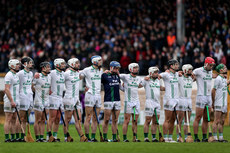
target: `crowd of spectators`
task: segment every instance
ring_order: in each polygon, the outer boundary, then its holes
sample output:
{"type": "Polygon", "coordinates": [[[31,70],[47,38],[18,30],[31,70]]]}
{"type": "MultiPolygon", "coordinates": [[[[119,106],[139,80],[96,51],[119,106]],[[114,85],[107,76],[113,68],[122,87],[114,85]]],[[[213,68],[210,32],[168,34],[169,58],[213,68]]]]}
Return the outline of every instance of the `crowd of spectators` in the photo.
{"type": "Polygon", "coordinates": [[[80,59],[82,69],[90,64],[90,56],[97,54],[102,56],[104,63],[106,69],[112,59],[120,62],[122,67],[120,72],[127,72],[128,63],[137,62],[140,66],[140,75],[147,75],[148,67],[153,66],[158,66],[162,72],[166,69],[167,61],[172,58],[178,59],[181,65],[188,63],[192,64],[196,68],[202,66],[206,56],[214,57],[217,63],[223,63],[230,67],[230,1],[224,1],[218,0],[214,1],[192,0],[185,0],[185,37],[183,45],[178,45],[176,38],[176,0],[172,1],[162,0],[98,0],[73,1],[65,0],[48,0],[44,1],[38,0],[1,0],[0,19],[0,72],[4,72],[8,71],[8,60],[12,58],[20,58],[24,56],[29,56],[34,59],[36,68],[38,69],[39,63],[46,60],[52,62],[56,57],[61,57],[67,60],[72,57],[76,57],[80,59]]]}

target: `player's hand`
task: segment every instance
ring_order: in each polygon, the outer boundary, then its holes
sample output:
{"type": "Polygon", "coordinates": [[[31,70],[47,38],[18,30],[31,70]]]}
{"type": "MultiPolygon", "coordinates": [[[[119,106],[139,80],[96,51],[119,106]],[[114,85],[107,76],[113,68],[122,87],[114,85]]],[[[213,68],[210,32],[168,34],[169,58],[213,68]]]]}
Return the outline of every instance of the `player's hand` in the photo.
{"type": "Polygon", "coordinates": [[[109,72],[109,70],[105,70],[104,73],[108,74],[109,72]]]}
{"type": "Polygon", "coordinates": [[[49,89],[49,95],[53,94],[52,93],[51,89],[50,91],[49,89]]]}
{"type": "Polygon", "coordinates": [[[228,80],[227,83],[228,86],[230,84],[230,80],[228,80]]]}
{"type": "Polygon", "coordinates": [[[194,73],[192,73],[191,76],[194,81],[196,80],[196,77],[194,73]]]}
{"type": "Polygon", "coordinates": [[[35,79],[39,79],[40,76],[38,72],[36,72],[34,76],[35,79]]]}
{"type": "Polygon", "coordinates": [[[170,71],[168,69],[164,72],[170,73],[170,71]]]}
{"type": "Polygon", "coordinates": [[[15,102],[11,102],[11,107],[13,108],[17,107],[16,106],[15,102]]]}
{"type": "Polygon", "coordinates": [[[183,75],[183,71],[178,71],[179,78],[180,77],[183,75]]]}
{"type": "Polygon", "coordinates": [[[85,93],[90,89],[86,86],[85,89],[85,93]]]}
{"type": "Polygon", "coordinates": [[[148,77],[147,75],[144,79],[145,81],[149,81],[150,79],[149,75],[148,77]]]}

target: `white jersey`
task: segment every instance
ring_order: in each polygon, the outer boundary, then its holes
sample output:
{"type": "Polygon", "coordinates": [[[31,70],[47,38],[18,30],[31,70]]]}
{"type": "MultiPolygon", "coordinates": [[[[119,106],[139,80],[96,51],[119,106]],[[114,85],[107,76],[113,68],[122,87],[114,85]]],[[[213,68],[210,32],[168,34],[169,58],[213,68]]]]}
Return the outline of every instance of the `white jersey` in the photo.
{"type": "Polygon", "coordinates": [[[207,96],[211,95],[211,91],[212,77],[212,71],[207,71],[203,68],[205,67],[201,67],[196,69],[192,72],[195,74],[196,78],[197,86],[198,90],[197,91],[197,95],[203,96],[207,96]]]}
{"type": "Polygon", "coordinates": [[[101,87],[101,76],[103,72],[102,70],[96,69],[92,66],[88,67],[82,70],[80,74],[84,76],[86,81],[86,86],[90,89],[86,92],[93,94],[91,95],[100,95],[101,87]]]}
{"type": "Polygon", "coordinates": [[[44,102],[49,102],[49,92],[51,84],[51,77],[48,75],[46,76],[41,73],[39,73],[39,77],[40,76],[38,79],[34,78],[33,82],[35,90],[35,96],[34,100],[35,104],[37,102],[44,104],[46,103],[44,102]]]}
{"type": "Polygon", "coordinates": [[[32,86],[33,74],[30,70],[28,73],[25,69],[21,70],[17,73],[17,74],[19,78],[20,82],[20,95],[24,95],[33,94],[32,90],[32,86]]]}
{"type": "Polygon", "coordinates": [[[120,78],[124,83],[125,100],[126,102],[130,102],[134,103],[139,102],[138,89],[139,85],[141,81],[141,79],[140,78],[136,76],[136,77],[131,76],[131,74],[120,74],[120,78]]]}
{"type": "MultiPolygon", "coordinates": [[[[17,104],[19,104],[19,85],[20,83],[19,78],[17,74],[12,72],[13,71],[9,71],[6,75],[4,79],[5,83],[5,84],[9,84],[10,86],[10,92],[14,102],[17,104]]],[[[5,93],[4,98],[4,102],[10,102],[10,101],[5,93]]]]}
{"type": "Polygon", "coordinates": [[[180,97],[183,98],[191,98],[192,94],[192,87],[193,79],[189,76],[190,77],[185,77],[184,75],[181,77],[179,77],[179,89],[180,97]]]}
{"type": "Polygon", "coordinates": [[[215,90],[216,88],[215,103],[215,104],[223,106],[226,106],[227,104],[227,79],[219,75],[215,80],[214,85],[215,90]]]}
{"type": "Polygon", "coordinates": [[[65,79],[65,83],[66,89],[65,96],[63,97],[68,98],[78,98],[79,100],[79,82],[80,80],[79,76],[79,72],[75,71],[73,71],[69,69],[70,70],[68,70],[64,73],[65,79]]]}
{"type": "Polygon", "coordinates": [[[52,70],[50,74],[49,74],[51,78],[51,89],[52,93],[51,96],[58,97],[62,97],[63,95],[63,93],[65,82],[64,72],[62,70],[61,72],[56,69],[54,70],[52,70]]]}
{"type": "Polygon", "coordinates": [[[146,96],[146,100],[148,100],[155,101],[159,103],[160,101],[160,86],[162,86],[162,82],[158,79],[150,79],[149,81],[143,80],[141,81],[141,85],[145,88],[146,96]]]}
{"type": "Polygon", "coordinates": [[[164,98],[169,99],[175,99],[179,98],[178,88],[179,84],[178,86],[178,80],[179,76],[177,71],[175,74],[171,72],[169,73],[170,72],[165,72],[160,74],[164,82],[165,86],[165,93],[164,98]]]}

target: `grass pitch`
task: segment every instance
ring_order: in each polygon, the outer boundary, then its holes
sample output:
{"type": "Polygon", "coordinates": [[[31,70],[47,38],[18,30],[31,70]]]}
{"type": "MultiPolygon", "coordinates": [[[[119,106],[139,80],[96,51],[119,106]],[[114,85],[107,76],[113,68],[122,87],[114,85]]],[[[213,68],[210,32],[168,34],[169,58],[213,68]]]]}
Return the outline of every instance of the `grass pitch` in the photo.
{"type": "MultiPolygon", "coordinates": [[[[75,152],[82,153],[107,153],[105,152],[112,153],[122,153],[120,152],[129,153],[136,153],[134,152],[142,153],[146,152],[173,153],[187,152],[198,153],[207,153],[211,152],[224,153],[229,153],[230,143],[170,143],[154,143],[150,142],[150,143],[143,142],[144,138],[143,133],[143,126],[138,126],[138,137],[142,142],[139,143],[135,142],[124,143],[124,142],[115,143],[111,142],[105,143],[106,142],[90,143],[79,142],[79,137],[75,128],[72,124],[69,128],[70,135],[74,138],[74,142],[70,143],[65,143],[64,140],[63,129],[61,125],[59,129],[58,136],[62,141],[59,143],[4,143],[4,134],[3,125],[0,125],[0,132],[1,130],[0,139],[0,153],[47,153],[66,153],[71,152],[71,153],[75,152]]],[[[230,127],[226,126],[224,129],[224,138],[230,141],[230,127]]],[[[129,126],[128,133],[127,135],[129,140],[132,141],[132,137],[131,126],[129,126]]],[[[108,139],[112,139],[111,127],[109,125],[108,139]]],[[[123,126],[119,125],[120,138],[123,140],[122,133],[122,127],[123,126]]],[[[31,131],[34,138],[35,138],[33,128],[31,124],[31,131]]],[[[199,129],[199,138],[202,139],[201,129],[199,129]]],[[[99,141],[99,133],[97,130],[96,136],[99,141]]],[[[173,137],[176,141],[176,134],[174,133],[173,137]]],[[[149,134],[149,138],[151,141],[151,134],[149,134]]]]}

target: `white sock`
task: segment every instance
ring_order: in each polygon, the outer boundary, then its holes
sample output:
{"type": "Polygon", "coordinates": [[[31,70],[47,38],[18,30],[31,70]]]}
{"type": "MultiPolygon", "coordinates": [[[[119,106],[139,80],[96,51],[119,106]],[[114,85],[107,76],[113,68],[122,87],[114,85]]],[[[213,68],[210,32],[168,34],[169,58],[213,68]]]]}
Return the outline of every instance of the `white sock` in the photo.
{"type": "Polygon", "coordinates": [[[214,136],[214,139],[217,140],[218,140],[217,136],[214,136]]]}
{"type": "Polygon", "coordinates": [[[46,138],[47,142],[49,140],[49,136],[47,134],[46,138]]]}
{"type": "Polygon", "coordinates": [[[219,140],[223,140],[223,136],[219,136],[219,140]]]}

